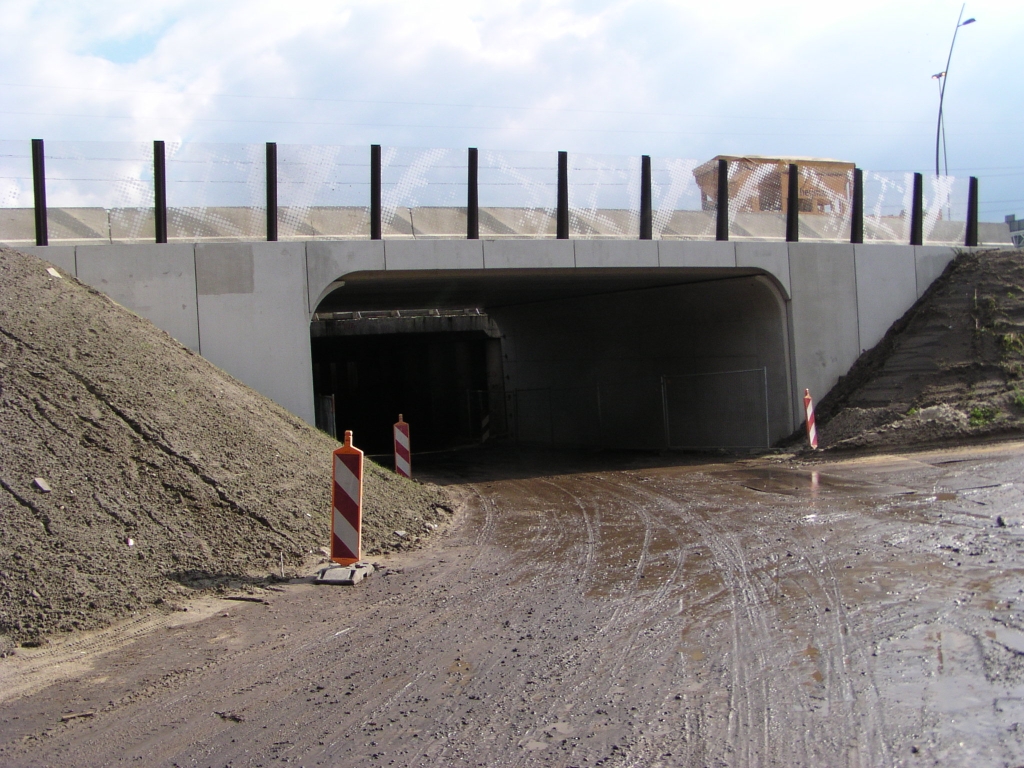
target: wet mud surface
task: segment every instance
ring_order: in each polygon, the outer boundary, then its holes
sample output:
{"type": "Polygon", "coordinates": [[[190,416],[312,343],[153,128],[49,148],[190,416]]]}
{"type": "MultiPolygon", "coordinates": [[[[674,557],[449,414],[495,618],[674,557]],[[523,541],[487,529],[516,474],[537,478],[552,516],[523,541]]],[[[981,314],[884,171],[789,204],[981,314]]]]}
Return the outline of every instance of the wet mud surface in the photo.
{"type": "Polygon", "coordinates": [[[723,463],[629,457],[585,460],[492,453],[432,467],[433,476],[463,500],[462,518],[432,548],[383,560],[389,570],[354,589],[293,583],[262,594],[263,602],[214,600],[195,621],[152,619],[148,631],[83,635],[76,647],[54,644],[0,661],[0,765],[297,765],[820,766],[1018,765],[1024,763],[1024,496],[1024,443],[812,463],[763,459],[723,463]]]}

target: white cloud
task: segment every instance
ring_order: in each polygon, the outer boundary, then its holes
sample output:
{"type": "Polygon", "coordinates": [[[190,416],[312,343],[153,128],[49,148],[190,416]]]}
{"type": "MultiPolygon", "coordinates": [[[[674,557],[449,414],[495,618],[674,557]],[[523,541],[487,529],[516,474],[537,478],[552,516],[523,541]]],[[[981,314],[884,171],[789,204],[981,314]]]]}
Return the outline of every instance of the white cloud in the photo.
{"type": "MultiPolygon", "coordinates": [[[[813,4],[800,1],[683,3],[660,0],[452,2],[431,3],[381,0],[347,2],[232,0],[101,1],[88,4],[13,1],[2,4],[7,35],[0,57],[5,85],[0,100],[6,138],[261,141],[553,149],[705,157],[724,151],[842,156],[872,167],[929,168],[937,94],[929,75],[943,68],[959,4],[950,0],[813,4]]],[[[1024,9],[1012,2],[976,2],[966,9],[980,20],[960,34],[952,70],[947,111],[952,166],[1024,166],[1012,95],[1012,73],[1024,70],[1020,41],[1024,9]]]]}

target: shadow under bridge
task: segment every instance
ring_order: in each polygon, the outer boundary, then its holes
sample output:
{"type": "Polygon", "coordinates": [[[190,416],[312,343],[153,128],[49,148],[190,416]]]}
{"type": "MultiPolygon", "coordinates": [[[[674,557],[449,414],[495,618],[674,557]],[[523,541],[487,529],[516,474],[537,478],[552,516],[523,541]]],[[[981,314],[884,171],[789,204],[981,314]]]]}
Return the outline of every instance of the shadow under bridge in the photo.
{"type": "Polygon", "coordinates": [[[329,420],[336,430],[359,428],[371,450],[388,450],[391,424],[400,412],[413,424],[415,446],[422,450],[503,437],[528,444],[649,449],[680,448],[764,448],[793,429],[787,300],[773,278],[757,268],[680,268],[641,268],[360,271],[341,275],[317,306],[313,324],[314,379],[321,427],[329,420]]]}

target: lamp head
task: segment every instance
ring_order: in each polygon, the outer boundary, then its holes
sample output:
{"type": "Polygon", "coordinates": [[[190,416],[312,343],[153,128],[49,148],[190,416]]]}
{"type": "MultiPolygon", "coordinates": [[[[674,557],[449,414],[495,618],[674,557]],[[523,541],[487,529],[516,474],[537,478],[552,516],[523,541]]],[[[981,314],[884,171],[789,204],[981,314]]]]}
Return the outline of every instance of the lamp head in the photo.
{"type": "Polygon", "coordinates": [[[972,17],[962,22],[959,26],[965,26],[970,24],[975,23],[976,19],[972,17]]]}

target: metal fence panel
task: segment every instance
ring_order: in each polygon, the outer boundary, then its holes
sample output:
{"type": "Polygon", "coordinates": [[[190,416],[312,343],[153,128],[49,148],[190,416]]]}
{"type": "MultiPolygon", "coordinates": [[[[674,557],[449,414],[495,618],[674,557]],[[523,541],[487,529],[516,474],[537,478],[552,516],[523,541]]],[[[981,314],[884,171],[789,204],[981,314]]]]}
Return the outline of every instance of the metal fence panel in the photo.
{"type": "Polygon", "coordinates": [[[671,448],[764,448],[770,446],[770,438],[767,403],[767,372],[765,368],[662,377],[666,441],[671,448]]]}

